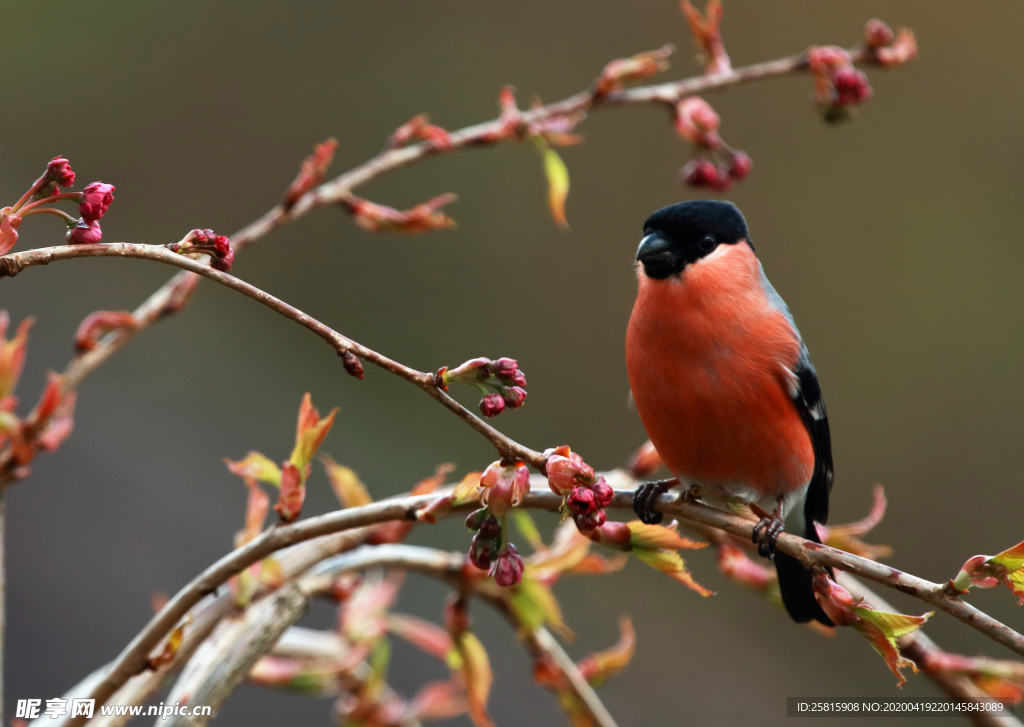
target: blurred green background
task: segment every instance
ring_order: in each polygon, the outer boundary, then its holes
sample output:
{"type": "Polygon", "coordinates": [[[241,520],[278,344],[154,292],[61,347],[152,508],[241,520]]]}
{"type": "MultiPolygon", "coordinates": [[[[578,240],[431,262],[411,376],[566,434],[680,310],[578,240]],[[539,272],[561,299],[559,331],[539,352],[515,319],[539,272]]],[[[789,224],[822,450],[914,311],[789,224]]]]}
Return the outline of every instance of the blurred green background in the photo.
{"type": "MultiPolygon", "coordinates": [[[[766,271],[795,314],[816,363],[830,411],[837,471],[832,523],[862,517],[873,482],[885,482],[891,508],[871,539],[895,546],[894,565],[936,581],[948,579],[972,553],[994,553],[1020,540],[1024,326],[1023,252],[1019,240],[1024,6],[1006,1],[974,6],[924,2],[767,3],[727,0],[723,35],[735,66],[786,56],[814,44],[854,44],[872,15],[917,31],[921,59],[899,71],[868,70],[875,93],[851,124],[826,128],[814,110],[809,76],[774,79],[706,96],[723,117],[722,136],[756,161],[750,178],[727,195],[744,210],[766,271]]],[[[69,156],[82,184],[98,179],[116,185],[116,201],[103,222],[105,241],[170,243],[195,226],[232,233],[275,204],[314,143],[334,135],[339,141],[336,173],[372,157],[392,130],[419,111],[451,130],[495,116],[498,88],[515,83],[523,105],[535,94],[550,102],[584,88],[608,60],[673,42],[681,48],[665,80],[700,72],[675,2],[308,2],[136,3],[119,0],[99,4],[35,3],[10,14],[0,54],[4,109],[0,199],[13,202],[56,153],[69,156]]],[[[357,383],[318,339],[248,299],[204,282],[188,309],[140,337],[82,386],[74,436],[9,494],[7,700],[54,697],[116,654],[150,616],[150,593],[175,590],[228,549],[244,513],[245,490],[221,462],[255,449],[282,460],[290,450],[299,399],[308,390],[321,408],[343,408],[324,449],[359,472],[376,496],[400,493],[445,460],[478,470],[494,458],[484,440],[411,386],[374,369],[357,383]]],[[[360,188],[359,194],[402,209],[446,191],[458,192],[457,232],[407,238],[366,235],[341,210],[323,209],[275,233],[239,258],[234,272],[381,352],[425,371],[480,355],[517,357],[530,380],[528,405],[495,421],[508,434],[538,449],[568,442],[597,467],[619,466],[646,437],[628,400],[622,340],[635,290],[632,260],[644,217],[660,206],[696,196],[675,180],[689,153],[660,110],[643,106],[595,113],[582,128],[589,141],[562,153],[572,173],[568,234],[558,233],[547,214],[540,160],[532,146],[511,144],[431,160],[360,188]]],[[[927,679],[912,676],[903,691],[865,641],[850,631],[823,639],[720,578],[709,552],[687,557],[697,579],[720,592],[705,600],[636,562],[614,577],[567,580],[556,588],[578,640],[567,648],[577,657],[616,640],[618,614],[631,613],[640,639],[634,664],[602,691],[619,724],[785,724],[786,698],[938,696],[927,679]]],[[[64,367],[75,327],[90,311],[132,309],[171,272],[143,261],[81,260],[34,270],[0,284],[0,308],[37,317],[20,394],[34,402],[48,370],[64,367]]],[[[498,724],[563,724],[554,699],[531,684],[528,661],[499,617],[477,606],[475,619],[496,669],[492,709],[498,724]]],[[[331,703],[245,687],[222,710],[221,724],[323,724],[331,703]]],[[[1007,657],[1008,653],[941,613],[927,631],[949,650],[1007,657]]],[[[443,666],[399,646],[392,672],[394,687],[407,695],[443,666]]],[[[411,577],[400,607],[439,619],[443,588],[411,577]]],[[[46,216],[23,224],[21,249],[61,243],[62,225],[46,216]]],[[[1019,628],[1024,624],[1008,592],[972,592],[971,601],[1019,628]]],[[[412,541],[463,549],[469,538],[455,521],[417,532],[412,541]]],[[[327,511],[334,503],[321,471],[311,479],[307,513],[327,511]]],[[[887,592],[898,607],[919,614],[921,604],[887,592]]],[[[328,625],[328,609],[317,609],[308,623],[328,625]]]]}

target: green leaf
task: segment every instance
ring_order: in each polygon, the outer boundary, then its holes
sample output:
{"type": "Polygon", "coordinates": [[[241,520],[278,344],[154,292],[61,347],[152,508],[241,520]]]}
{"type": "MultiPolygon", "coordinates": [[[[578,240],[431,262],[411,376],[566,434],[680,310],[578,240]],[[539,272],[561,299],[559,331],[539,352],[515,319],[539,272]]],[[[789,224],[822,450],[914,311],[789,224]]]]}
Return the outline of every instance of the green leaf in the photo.
{"type": "Polygon", "coordinates": [[[542,137],[536,136],[534,140],[543,157],[544,169],[548,184],[548,202],[551,214],[556,224],[562,231],[570,230],[565,213],[565,204],[569,191],[570,183],[568,170],[564,162],[556,151],[550,147],[542,137]]]}

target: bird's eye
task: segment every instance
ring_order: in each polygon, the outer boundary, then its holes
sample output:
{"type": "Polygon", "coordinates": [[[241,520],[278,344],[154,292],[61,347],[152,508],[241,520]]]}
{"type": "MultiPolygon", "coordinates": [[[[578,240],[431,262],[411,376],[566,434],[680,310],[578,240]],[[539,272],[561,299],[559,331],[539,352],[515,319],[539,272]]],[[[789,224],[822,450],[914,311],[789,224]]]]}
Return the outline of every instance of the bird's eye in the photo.
{"type": "Polygon", "coordinates": [[[705,252],[709,252],[713,250],[716,246],[717,242],[714,236],[709,234],[704,236],[700,241],[699,244],[700,249],[705,252]]]}

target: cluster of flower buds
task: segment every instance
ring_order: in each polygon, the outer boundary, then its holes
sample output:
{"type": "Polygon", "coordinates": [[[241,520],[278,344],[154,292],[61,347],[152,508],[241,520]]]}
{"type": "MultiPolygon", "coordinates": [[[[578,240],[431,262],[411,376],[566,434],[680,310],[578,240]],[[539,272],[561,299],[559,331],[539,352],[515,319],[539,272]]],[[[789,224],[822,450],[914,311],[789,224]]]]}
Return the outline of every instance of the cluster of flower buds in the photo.
{"type": "Polygon", "coordinates": [[[868,59],[884,67],[893,67],[902,65],[916,58],[918,53],[917,43],[913,31],[902,27],[896,35],[884,22],[878,19],[872,19],[865,25],[865,41],[869,54],[868,59]]]}
{"type": "Polygon", "coordinates": [[[353,196],[347,197],[340,202],[352,215],[357,225],[366,231],[377,233],[381,232],[415,234],[444,229],[453,229],[458,225],[439,209],[457,200],[457,196],[449,193],[441,195],[408,210],[402,211],[353,196]]]}
{"type": "Polygon", "coordinates": [[[6,254],[18,242],[20,225],[25,217],[45,212],[62,217],[68,225],[66,239],[69,244],[91,244],[99,242],[102,236],[99,220],[103,217],[113,200],[114,186],[100,182],[92,182],[81,192],[60,192],[59,188],[74,185],[76,175],[66,158],[58,155],[50,161],[45,171],[14,205],[0,209],[0,254],[6,254]],[[76,218],[58,209],[43,206],[58,201],[78,201],[80,218],[76,218]]]}
{"type": "Polygon", "coordinates": [[[559,447],[545,451],[545,471],[551,491],[566,498],[564,506],[572,516],[579,530],[584,533],[589,533],[605,524],[607,517],[604,508],[609,505],[614,495],[613,489],[605,480],[603,476],[595,475],[593,468],[584,462],[580,455],[571,451],[567,444],[559,447]]]}
{"type": "Polygon", "coordinates": [[[628,58],[614,60],[607,64],[596,81],[592,89],[592,97],[599,98],[622,89],[625,83],[642,80],[669,69],[668,57],[675,52],[675,45],[668,44],[659,49],[640,53],[628,58]]]}
{"type": "Polygon", "coordinates": [[[680,171],[680,180],[690,186],[711,188],[717,191],[724,191],[730,188],[734,182],[742,181],[749,173],[753,164],[751,159],[745,152],[731,148],[719,135],[720,117],[708,103],[699,97],[691,96],[680,101],[675,108],[674,126],[678,134],[694,146],[694,156],[680,171]]]}
{"type": "Polygon", "coordinates": [[[335,139],[331,138],[315,147],[314,153],[302,162],[299,173],[286,192],[283,204],[286,211],[291,209],[303,195],[323,181],[332,162],[338,143],[335,139]]]}
{"type": "Polygon", "coordinates": [[[850,108],[871,98],[872,91],[865,74],[854,67],[849,51],[835,46],[812,47],[807,51],[808,67],[814,77],[816,93],[816,100],[827,122],[834,123],[848,118],[850,108]]]}
{"type": "Polygon", "coordinates": [[[420,114],[401,126],[389,137],[387,146],[390,150],[404,147],[415,140],[422,140],[427,142],[436,150],[442,152],[452,152],[454,148],[448,131],[441,127],[429,123],[429,116],[425,114],[420,114]]]}
{"type": "Polygon", "coordinates": [[[505,357],[496,360],[480,357],[465,362],[454,369],[443,367],[434,375],[435,385],[446,391],[452,383],[475,387],[479,390],[482,396],[479,407],[485,417],[495,417],[506,409],[516,409],[523,405],[527,396],[525,375],[519,368],[516,360],[505,357]]]}
{"type": "Polygon", "coordinates": [[[732,68],[730,60],[725,50],[720,31],[720,27],[723,14],[722,6],[720,0],[710,0],[707,4],[703,14],[691,5],[689,0],[683,0],[681,8],[688,21],[695,43],[700,51],[708,75],[731,72],[732,68]]]}
{"type": "Polygon", "coordinates": [[[65,239],[70,244],[94,244],[99,242],[102,236],[102,232],[99,221],[104,215],[114,199],[113,194],[115,186],[99,182],[92,182],[80,193],[79,210],[80,218],[70,226],[65,239]]]}
{"type": "Polygon", "coordinates": [[[210,266],[216,270],[226,272],[231,270],[234,257],[234,252],[228,237],[221,235],[217,235],[212,229],[193,229],[181,241],[165,245],[169,250],[197,260],[202,255],[208,255],[210,259],[210,266]]]}
{"type": "Polygon", "coordinates": [[[468,556],[471,563],[478,569],[487,571],[497,584],[504,587],[516,585],[521,582],[525,565],[514,544],[507,542],[505,535],[504,518],[498,519],[488,506],[472,512],[466,519],[466,526],[475,533],[472,540],[468,556]]]}

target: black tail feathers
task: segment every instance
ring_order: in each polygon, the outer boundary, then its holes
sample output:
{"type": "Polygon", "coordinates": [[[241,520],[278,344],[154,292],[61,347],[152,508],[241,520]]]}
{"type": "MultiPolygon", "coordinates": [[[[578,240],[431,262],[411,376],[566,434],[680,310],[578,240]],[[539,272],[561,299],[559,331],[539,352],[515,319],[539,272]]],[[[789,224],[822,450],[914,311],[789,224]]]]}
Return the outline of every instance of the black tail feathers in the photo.
{"type": "MultiPolygon", "coordinates": [[[[827,626],[834,626],[833,622],[825,613],[815,598],[812,586],[812,575],[797,559],[782,553],[776,553],[775,562],[782,600],[791,618],[799,624],[815,620],[827,626]]],[[[808,519],[805,535],[806,539],[817,543],[821,542],[812,520],[808,519]]]]}

